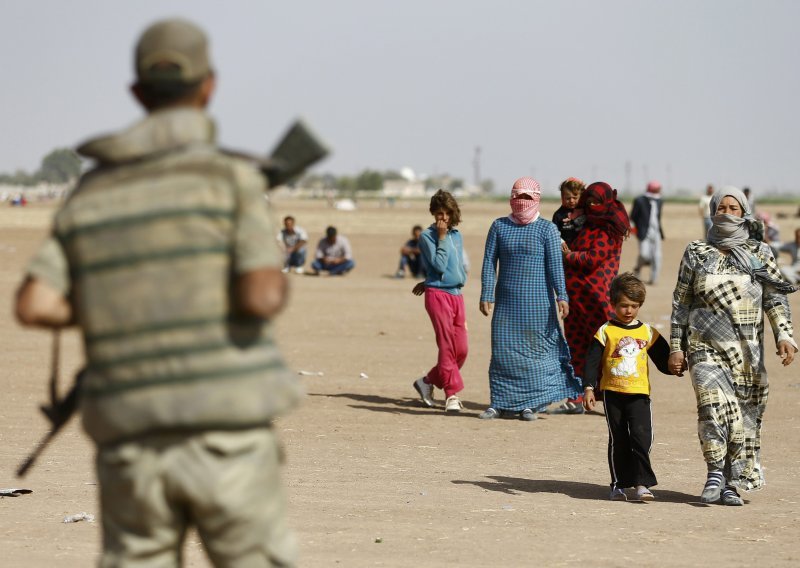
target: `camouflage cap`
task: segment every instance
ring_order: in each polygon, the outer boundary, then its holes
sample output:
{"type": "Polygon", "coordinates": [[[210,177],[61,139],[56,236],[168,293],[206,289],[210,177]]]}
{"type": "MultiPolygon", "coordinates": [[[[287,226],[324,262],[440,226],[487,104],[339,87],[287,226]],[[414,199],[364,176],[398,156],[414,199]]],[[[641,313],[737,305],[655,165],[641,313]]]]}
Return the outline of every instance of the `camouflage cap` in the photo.
{"type": "Polygon", "coordinates": [[[148,27],[141,35],[135,49],[135,68],[138,81],[142,83],[176,82],[192,83],[207,77],[211,71],[207,38],[203,30],[187,20],[179,19],[169,19],[157,22],[148,27]]]}

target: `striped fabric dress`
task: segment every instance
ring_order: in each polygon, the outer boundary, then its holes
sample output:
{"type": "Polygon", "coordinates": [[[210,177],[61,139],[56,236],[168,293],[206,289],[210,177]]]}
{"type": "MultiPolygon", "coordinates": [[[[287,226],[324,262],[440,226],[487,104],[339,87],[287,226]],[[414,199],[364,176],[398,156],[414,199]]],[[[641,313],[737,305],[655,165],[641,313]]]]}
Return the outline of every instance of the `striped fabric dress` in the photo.
{"type": "Polygon", "coordinates": [[[494,302],[492,322],[492,355],[489,371],[491,407],[498,410],[519,411],[525,409],[540,410],[552,402],[579,394],[582,390],[570,364],[569,348],[559,326],[556,298],[567,299],[560,247],[560,236],[554,224],[541,218],[527,225],[517,225],[507,217],[494,220],[487,236],[481,278],[481,302],[494,302]]]}

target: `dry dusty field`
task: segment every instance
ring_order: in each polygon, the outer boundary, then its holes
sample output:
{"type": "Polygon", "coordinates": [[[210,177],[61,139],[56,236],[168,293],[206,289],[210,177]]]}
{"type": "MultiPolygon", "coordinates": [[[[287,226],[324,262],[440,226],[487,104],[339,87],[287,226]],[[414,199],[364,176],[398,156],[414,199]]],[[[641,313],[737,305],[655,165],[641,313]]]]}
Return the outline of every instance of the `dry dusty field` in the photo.
{"type": "MultiPolygon", "coordinates": [[[[275,218],[291,212],[316,242],[329,223],[351,238],[358,267],[343,279],[292,275],[292,304],[277,322],[277,335],[292,369],[323,374],[299,377],[309,392],[302,406],[276,424],[289,457],[283,474],[290,498],[291,520],[300,544],[301,566],[624,566],[800,566],[800,398],[799,363],[785,370],[770,357],[772,390],[764,427],[763,456],[768,483],[764,491],[747,495],[745,507],[704,506],[696,502],[706,474],[696,438],[694,400],[688,378],[663,377],[653,368],[655,441],[651,457],[659,480],[655,503],[609,502],[605,420],[601,415],[549,416],[528,424],[517,420],[479,421],[476,415],[487,406],[490,321],[478,312],[483,239],[492,219],[507,213],[504,203],[464,202],[462,232],[473,266],[465,292],[471,351],[463,371],[465,411],[456,417],[420,405],[410,384],[436,361],[433,333],[421,299],[411,295],[412,280],[394,280],[398,251],[414,223],[428,224],[427,202],[399,202],[392,207],[365,201],[355,213],[328,209],[323,202],[274,198],[275,218]]],[[[11,318],[12,295],[25,263],[45,235],[52,208],[35,205],[24,209],[0,208],[0,332],[0,343],[4,346],[0,430],[0,486],[32,488],[33,494],[0,500],[1,566],[79,568],[95,564],[100,544],[100,523],[63,524],[64,516],[84,511],[98,515],[92,448],[75,421],[69,425],[25,480],[15,480],[13,470],[47,427],[36,407],[45,399],[50,339],[46,332],[23,330],[11,318]]],[[[660,285],[652,287],[640,315],[666,333],[676,269],[686,242],[699,236],[700,223],[694,205],[666,205],[665,265],[660,285]]],[[[65,338],[62,381],[81,364],[79,337],[73,331],[65,338]]],[[[208,566],[195,535],[186,544],[186,566],[208,566]]],[[[632,267],[637,245],[633,239],[623,246],[623,269],[632,267]]],[[[781,220],[785,238],[799,221],[781,220]]],[[[800,311],[800,293],[790,299],[796,314],[800,311]]],[[[549,202],[542,209],[548,219],[556,205],[549,202]]],[[[794,206],[764,208],[793,213],[794,206]]],[[[766,350],[775,352],[770,335],[766,350]]]]}

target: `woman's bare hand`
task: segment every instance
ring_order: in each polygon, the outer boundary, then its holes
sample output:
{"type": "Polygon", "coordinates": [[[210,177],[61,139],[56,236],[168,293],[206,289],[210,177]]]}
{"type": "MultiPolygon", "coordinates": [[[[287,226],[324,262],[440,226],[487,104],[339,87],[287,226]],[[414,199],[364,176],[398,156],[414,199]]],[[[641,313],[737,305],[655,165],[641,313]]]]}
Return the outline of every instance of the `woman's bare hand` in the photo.
{"type": "Polygon", "coordinates": [[[781,358],[783,366],[789,366],[793,361],[796,350],[794,346],[788,341],[783,340],[778,343],[777,355],[781,358]]]}

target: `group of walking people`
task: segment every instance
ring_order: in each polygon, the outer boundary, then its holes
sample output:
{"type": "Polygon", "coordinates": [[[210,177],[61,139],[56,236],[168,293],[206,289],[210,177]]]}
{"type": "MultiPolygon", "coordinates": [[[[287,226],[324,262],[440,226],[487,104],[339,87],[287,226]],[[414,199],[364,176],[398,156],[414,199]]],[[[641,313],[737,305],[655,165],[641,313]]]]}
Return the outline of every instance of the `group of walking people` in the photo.
{"type": "MultiPolygon", "coordinates": [[[[591,410],[602,399],[609,431],[608,463],[611,475],[611,500],[627,500],[626,488],[634,488],[637,500],[652,500],[656,480],[649,458],[652,436],[648,358],[662,373],[682,376],[688,369],[696,395],[699,439],[709,473],[700,498],[704,503],[744,504],[738,490],[760,489],[764,482],[760,459],[760,428],[769,390],[764,360],[764,314],[770,322],[783,366],[791,363],[797,350],[786,295],[798,289],[783,277],[745,195],[731,186],[716,191],[709,203],[710,228],[706,238],[689,243],[683,256],[673,296],[670,334],[664,337],[651,325],[637,319],[647,291],[637,272],[643,265],[651,264],[651,285],[657,277],[660,260],[660,186],[650,184],[646,201],[634,206],[640,240],[649,240],[652,249],[644,262],[641,253],[634,273],[619,274],[622,244],[631,232],[631,220],[610,184],[598,181],[587,186],[574,177],[561,183],[562,205],[550,222],[540,216],[541,187],[533,178],[518,178],[511,190],[509,215],[493,220],[486,238],[481,276],[480,313],[491,317],[490,406],[478,416],[485,420],[511,416],[530,422],[555,402],[567,401],[549,412],[576,414],[591,410]]],[[[430,211],[436,222],[421,234],[420,249],[427,277],[413,292],[422,295],[436,335],[439,359],[429,372],[412,383],[426,406],[433,407],[436,388],[445,391],[445,412],[457,412],[464,408],[457,395],[463,388],[461,370],[468,352],[463,295],[466,274],[462,268],[463,244],[457,228],[461,215],[456,199],[444,190],[431,198],[430,211]]]]}

